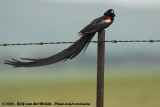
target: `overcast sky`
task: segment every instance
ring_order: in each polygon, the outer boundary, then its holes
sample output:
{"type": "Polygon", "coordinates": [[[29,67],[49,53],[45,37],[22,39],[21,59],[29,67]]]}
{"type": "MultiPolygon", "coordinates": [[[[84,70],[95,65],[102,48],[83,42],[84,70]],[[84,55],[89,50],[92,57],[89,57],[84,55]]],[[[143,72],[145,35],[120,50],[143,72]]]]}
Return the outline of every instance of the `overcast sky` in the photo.
{"type": "Polygon", "coordinates": [[[108,4],[108,3],[117,5],[128,6],[135,6],[142,7],[140,6],[145,7],[159,7],[160,5],[160,0],[36,0],[36,1],[51,2],[67,2],[72,3],[70,2],[75,3],[104,3],[108,4]]]}
{"type": "MultiPolygon", "coordinates": [[[[54,42],[71,41],[75,41],[79,39],[78,35],[77,33],[94,19],[102,15],[106,11],[110,8],[114,8],[116,16],[114,22],[106,31],[107,36],[105,40],[139,40],[160,39],[160,32],[159,28],[160,20],[159,22],[160,16],[159,12],[160,10],[160,1],[156,0],[99,0],[0,0],[0,43],[18,43],[41,42],[54,42]]],[[[57,53],[68,47],[71,44],[66,44],[64,45],[55,45],[33,46],[16,46],[0,47],[1,52],[0,55],[0,64],[3,64],[4,59],[8,59],[14,58],[18,59],[22,57],[35,58],[47,57],[57,53]]],[[[114,57],[122,55],[138,53],[146,53],[143,55],[150,54],[159,54],[160,52],[158,43],[151,44],[147,43],[121,43],[115,44],[107,43],[107,47],[106,50],[108,51],[107,55],[113,55],[114,57]]],[[[85,56],[96,56],[96,51],[97,45],[93,44],[90,44],[85,54],[84,55],[80,54],[77,59],[76,57],[74,60],[85,58],[85,56]]],[[[96,34],[93,40],[97,40],[96,34]]]]}

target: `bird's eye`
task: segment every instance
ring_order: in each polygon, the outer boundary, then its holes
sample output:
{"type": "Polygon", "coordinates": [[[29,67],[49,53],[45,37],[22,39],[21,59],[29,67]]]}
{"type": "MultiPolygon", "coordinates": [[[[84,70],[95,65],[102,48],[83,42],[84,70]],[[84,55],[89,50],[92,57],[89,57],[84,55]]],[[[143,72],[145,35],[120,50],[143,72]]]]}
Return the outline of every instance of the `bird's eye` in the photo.
{"type": "Polygon", "coordinates": [[[113,9],[111,12],[112,13],[114,13],[113,9]]]}

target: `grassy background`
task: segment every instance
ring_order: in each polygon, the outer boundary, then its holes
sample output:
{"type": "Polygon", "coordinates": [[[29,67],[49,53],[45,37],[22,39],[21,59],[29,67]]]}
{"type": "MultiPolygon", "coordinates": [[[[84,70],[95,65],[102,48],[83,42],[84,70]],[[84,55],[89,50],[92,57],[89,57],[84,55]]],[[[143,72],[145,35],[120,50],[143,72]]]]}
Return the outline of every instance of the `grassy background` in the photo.
{"type": "MultiPolygon", "coordinates": [[[[96,107],[96,70],[83,68],[80,73],[80,68],[71,68],[66,71],[58,72],[54,68],[55,72],[46,71],[40,70],[42,71],[35,71],[39,69],[30,70],[32,69],[26,69],[24,72],[23,69],[8,69],[6,73],[6,69],[1,69],[0,82],[1,86],[0,87],[0,102],[29,102],[33,103],[34,102],[62,102],[60,103],[68,102],[66,103],[72,102],[76,103],[77,102],[82,102],[84,103],[89,102],[91,107],[96,107]],[[85,69],[89,72],[87,72],[83,69],[85,69]]],[[[159,70],[151,70],[137,70],[128,72],[128,70],[123,70],[118,72],[115,70],[109,71],[105,71],[105,83],[104,106],[107,107],[160,107],[160,75],[159,70]]],[[[86,107],[84,106],[80,105],[82,107],[86,107]]],[[[41,107],[40,105],[36,107],[41,107]]],[[[56,105],[51,105],[54,106],[56,105]]]]}

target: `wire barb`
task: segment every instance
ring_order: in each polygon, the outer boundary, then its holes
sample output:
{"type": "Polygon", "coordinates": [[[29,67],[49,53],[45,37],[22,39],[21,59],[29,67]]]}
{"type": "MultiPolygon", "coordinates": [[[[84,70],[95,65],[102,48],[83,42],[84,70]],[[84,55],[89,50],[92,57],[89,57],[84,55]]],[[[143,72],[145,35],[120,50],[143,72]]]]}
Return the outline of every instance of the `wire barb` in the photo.
{"type": "MultiPolygon", "coordinates": [[[[51,44],[63,44],[72,43],[76,43],[74,42],[41,42],[37,43],[22,43],[8,44],[6,43],[0,44],[0,46],[5,46],[3,47],[9,46],[22,45],[38,45],[51,44]]],[[[109,41],[101,41],[104,42],[116,43],[121,42],[119,43],[124,42],[150,42],[151,43],[156,42],[160,42],[160,40],[127,40],[129,41],[125,40],[109,40],[111,41],[107,40],[109,41]]],[[[92,43],[98,43],[98,41],[89,41],[92,43]]]]}

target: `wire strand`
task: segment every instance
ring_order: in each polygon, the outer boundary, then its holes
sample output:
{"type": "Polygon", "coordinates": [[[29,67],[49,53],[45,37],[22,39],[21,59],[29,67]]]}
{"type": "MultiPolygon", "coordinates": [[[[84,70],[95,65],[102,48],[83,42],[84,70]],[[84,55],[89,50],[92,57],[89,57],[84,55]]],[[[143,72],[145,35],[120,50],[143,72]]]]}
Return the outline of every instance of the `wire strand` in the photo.
{"type": "MultiPolygon", "coordinates": [[[[3,47],[7,46],[11,46],[22,45],[38,45],[51,44],[63,44],[74,43],[76,42],[41,42],[37,43],[14,43],[16,44],[6,43],[0,44],[0,46],[5,46],[3,47]]],[[[151,43],[156,42],[160,42],[160,40],[109,40],[111,41],[108,40],[106,41],[102,41],[100,42],[105,42],[116,43],[121,42],[119,43],[126,42],[147,42],[151,43]]],[[[92,43],[98,43],[98,41],[89,41],[92,43]]]]}

